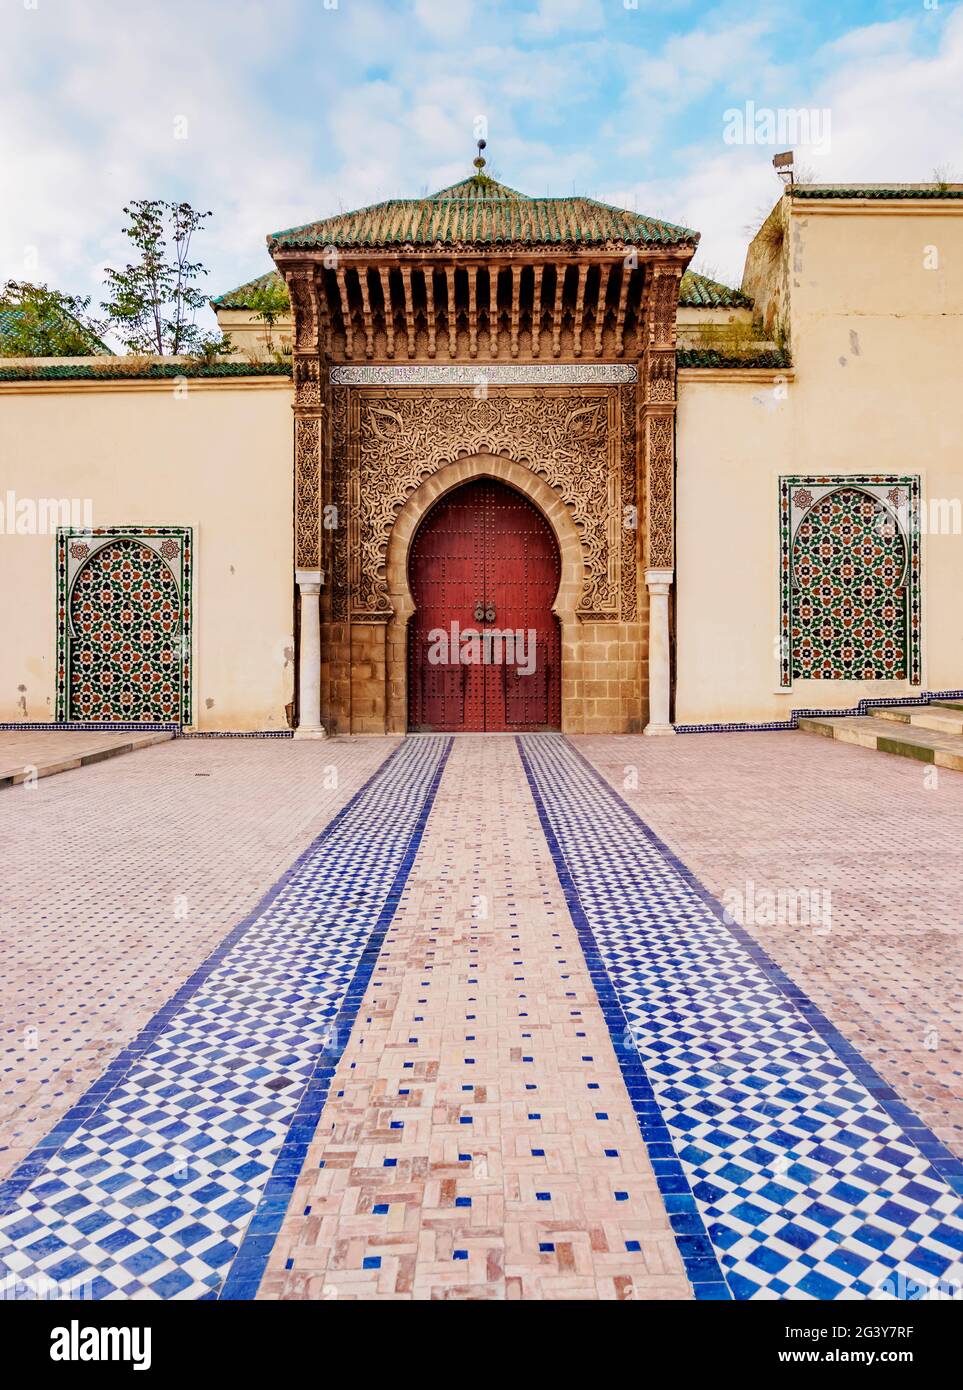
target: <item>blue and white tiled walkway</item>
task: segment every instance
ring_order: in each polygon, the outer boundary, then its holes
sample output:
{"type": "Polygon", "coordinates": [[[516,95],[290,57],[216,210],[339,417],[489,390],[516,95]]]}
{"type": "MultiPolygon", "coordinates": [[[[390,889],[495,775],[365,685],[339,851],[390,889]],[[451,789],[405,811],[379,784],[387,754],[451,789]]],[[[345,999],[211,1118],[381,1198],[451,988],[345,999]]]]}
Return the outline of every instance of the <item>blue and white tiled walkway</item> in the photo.
{"type": "Polygon", "coordinates": [[[7,1296],[49,1296],[50,1290],[81,1298],[253,1296],[330,1082],[417,848],[451,743],[443,737],[407,741],[344,808],[246,921],[239,926],[0,1189],[0,1252],[7,1296]]]}
{"type": "Polygon", "coordinates": [[[963,1285],[963,1167],[747,933],[725,919],[716,901],[563,736],[484,740],[421,736],[405,739],[266,896],[0,1187],[0,1272],[8,1297],[254,1298],[274,1257],[278,1289],[297,1275],[298,1249],[332,1252],[346,1296],[503,1296],[515,1269],[523,1296],[620,1296],[639,1265],[641,1296],[765,1299],[908,1298],[963,1285]],[[303,1209],[303,1230],[277,1241],[295,1206],[303,1209]],[[315,1202],[297,1200],[312,1164],[315,1202]]]}
{"type": "Polygon", "coordinates": [[[950,1290],[963,1282],[963,1222],[959,1219],[963,1168],[739,927],[727,924],[719,907],[588,763],[560,736],[520,739],[526,771],[651,1155],[681,1216],[676,1226],[694,1287],[707,1283],[709,1296],[728,1296],[715,1282],[718,1267],[733,1297],[915,1297],[941,1281],[950,1290]]]}

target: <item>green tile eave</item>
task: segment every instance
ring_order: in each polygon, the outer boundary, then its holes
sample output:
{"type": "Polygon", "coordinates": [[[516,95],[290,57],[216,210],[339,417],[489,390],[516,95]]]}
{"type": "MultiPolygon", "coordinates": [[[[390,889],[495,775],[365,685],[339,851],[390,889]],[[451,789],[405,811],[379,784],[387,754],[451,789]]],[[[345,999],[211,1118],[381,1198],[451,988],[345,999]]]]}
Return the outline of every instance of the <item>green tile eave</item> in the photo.
{"type": "Polygon", "coordinates": [[[677,352],[677,364],[679,368],[698,369],[727,369],[750,368],[781,369],[791,368],[792,364],[789,354],[779,349],[772,349],[746,354],[728,354],[718,349],[680,348],[677,352]]]}
{"type": "Polygon", "coordinates": [[[211,304],[217,307],[228,309],[232,308],[241,309],[251,309],[250,296],[253,292],[268,288],[274,283],[283,284],[283,280],[277,270],[273,269],[246,282],[232,290],[211,299],[211,304]]]}
{"type": "Polygon", "coordinates": [[[290,377],[291,369],[288,364],[271,362],[253,364],[230,362],[210,364],[175,362],[155,362],[125,370],[122,366],[96,367],[82,362],[44,365],[36,367],[21,365],[4,367],[0,358],[0,382],[15,382],[69,380],[112,381],[133,380],[160,380],[184,377],[190,378],[223,379],[258,376],[273,376],[290,377]]]}
{"type": "Polygon", "coordinates": [[[883,200],[926,199],[934,200],[963,198],[963,186],[954,185],[944,189],[936,185],[909,186],[889,185],[829,185],[825,186],[811,185],[796,185],[787,190],[787,195],[797,199],[879,199],[883,200]]]}

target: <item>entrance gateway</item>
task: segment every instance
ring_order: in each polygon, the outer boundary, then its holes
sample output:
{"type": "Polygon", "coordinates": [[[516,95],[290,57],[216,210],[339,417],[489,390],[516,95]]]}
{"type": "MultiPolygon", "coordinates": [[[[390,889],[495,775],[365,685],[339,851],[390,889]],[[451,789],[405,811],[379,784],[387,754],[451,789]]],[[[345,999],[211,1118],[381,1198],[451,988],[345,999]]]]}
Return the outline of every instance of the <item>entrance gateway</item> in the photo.
{"type": "Polygon", "coordinates": [[[533,504],[514,489],[494,479],[482,478],[461,485],[435,504],[415,534],[409,557],[409,579],[416,610],[409,624],[409,728],[418,731],[528,731],[560,727],[560,647],[558,622],[552,610],[561,575],[560,552],[550,525],[533,504]]]}
{"type": "Polygon", "coordinates": [[[360,733],[402,734],[409,729],[522,730],[559,727],[565,733],[671,733],[670,710],[676,389],[676,324],[682,276],[697,247],[696,232],[583,197],[530,197],[493,179],[480,152],[470,177],[422,198],[395,200],[275,233],[268,247],[290,294],[293,318],[295,574],[299,590],[297,737],[360,733]],[[448,496],[453,486],[484,478],[490,482],[459,499],[448,496]],[[477,661],[465,629],[481,631],[481,661],[477,661]],[[440,628],[450,636],[447,653],[429,640],[440,628]]]}

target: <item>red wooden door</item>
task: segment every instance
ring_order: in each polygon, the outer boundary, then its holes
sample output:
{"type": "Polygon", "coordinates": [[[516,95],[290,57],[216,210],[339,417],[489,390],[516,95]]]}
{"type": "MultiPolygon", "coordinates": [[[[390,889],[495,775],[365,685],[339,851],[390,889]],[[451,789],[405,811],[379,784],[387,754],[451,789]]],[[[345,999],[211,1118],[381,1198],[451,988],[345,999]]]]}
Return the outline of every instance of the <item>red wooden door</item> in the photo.
{"type": "Polygon", "coordinates": [[[520,494],[494,480],[478,479],[451,492],[432,509],[417,532],[409,556],[409,577],[416,609],[409,628],[409,724],[412,729],[446,731],[520,731],[560,726],[560,659],[558,623],[551,611],[560,576],[560,559],[554,535],[540,512],[520,494]]]}

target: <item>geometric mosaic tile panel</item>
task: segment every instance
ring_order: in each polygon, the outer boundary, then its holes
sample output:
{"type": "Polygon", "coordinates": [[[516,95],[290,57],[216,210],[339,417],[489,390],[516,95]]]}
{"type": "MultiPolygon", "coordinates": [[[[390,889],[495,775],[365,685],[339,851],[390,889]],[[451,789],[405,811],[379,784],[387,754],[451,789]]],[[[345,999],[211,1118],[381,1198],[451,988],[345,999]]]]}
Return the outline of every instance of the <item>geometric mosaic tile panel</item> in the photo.
{"type": "Polygon", "coordinates": [[[252,1298],[317,1124],[330,1082],[415,856],[450,746],[449,738],[429,737],[403,742],[249,915],[0,1188],[0,1277],[7,1296],[31,1298],[51,1295],[97,1299],[252,1298]]]}
{"type": "Polygon", "coordinates": [[[780,479],[781,575],[781,683],[788,686],[793,678],[920,681],[919,637],[920,627],[918,518],[919,478],[888,478],[876,475],[780,479]]]}
{"type": "Polygon", "coordinates": [[[152,528],[57,529],[58,720],[190,724],[191,707],[192,530],[188,527],[167,526],[152,528]]]}
{"type": "Polygon", "coordinates": [[[719,904],[571,745],[558,735],[528,735],[517,739],[529,782],[676,1234],[696,1295],[709,1298],[802,1299],[918,1298],[932,1290],[963,1287],[963,1167],[741,927],[727,920],[719,904]]]}

